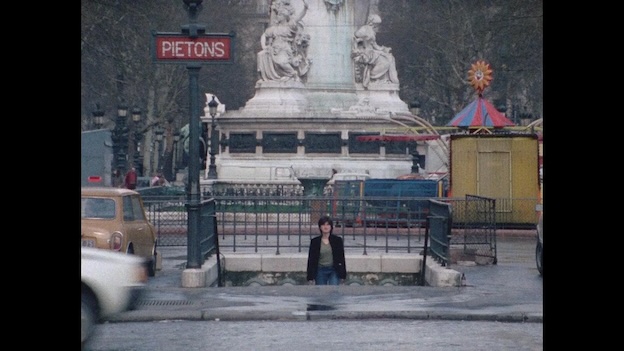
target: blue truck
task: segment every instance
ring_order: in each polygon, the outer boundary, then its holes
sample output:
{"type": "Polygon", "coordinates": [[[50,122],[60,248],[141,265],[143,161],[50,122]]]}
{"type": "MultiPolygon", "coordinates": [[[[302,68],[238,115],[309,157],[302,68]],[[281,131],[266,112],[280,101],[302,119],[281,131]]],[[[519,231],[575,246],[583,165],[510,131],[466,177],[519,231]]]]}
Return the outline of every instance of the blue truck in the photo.
{"type": "Polygon", "coordinates": [[[347,226],[359,225],[366,226],[405,226],[424,225],[428,211],[428,199],[441,197],[445,196],[445,180],[413,179],[377,179],[372,179],[335,182],[330,212],[339,224],[347,226]]]}

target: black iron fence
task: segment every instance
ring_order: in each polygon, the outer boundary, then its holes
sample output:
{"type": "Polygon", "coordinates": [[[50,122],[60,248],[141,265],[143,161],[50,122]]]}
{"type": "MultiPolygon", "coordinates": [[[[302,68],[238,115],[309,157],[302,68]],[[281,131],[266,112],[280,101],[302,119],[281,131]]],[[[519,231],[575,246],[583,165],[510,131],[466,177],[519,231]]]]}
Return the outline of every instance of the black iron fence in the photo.
{"type": "Polygon", "coordinates": [[[494,199],[471,195],[467,195],[463,201],[455,200],[449,201],[453,208],[453,227],[455,230],[451,236],[451,245],[461,248],[462,253],[476,261],[478,256],[487,262],[497,264],[496,244],[497,217],[499,217],[497,211],[497,201],[494,199]]]}
{"type": "MultiPolygon", "coordinates": [[[[370,251],[418,253],[425,249],[425,233],[428,227],[430,231],[430,253],[439,257],[441,263],[447,265],[450,261],[450,249],[454,247],[468,254],[490,258],[496,263],[496,234],[498,213],[495,200],[476,196],[468,196],[462,199],[444,198],[357,196],[257,196],[214,196],[214,216],[210,214],[202,215],[201,230],[211,231],[203,236],[218,235],[218,247],[221,251],[267,253],[306,252],[311,238],[319,234],[317,219],[328,213],[335,221],[334,234],[343,237],[346,252],[359,252],[365,255],[370,251]],[[440,204],[448,204],[452,210],[445,214],[432,209],[431,199],[438,208],[440,204]],[[439,238],[434,237],[436,230],[445,233],[450,228],[452,233],[448,237],[449,243],[444,243],[444,234],[439,238]],[[446,224],[439,222],[445,216],[451,218],[446,224]]],[[[187,246],[187,217],[184,195],[153,195],[145,194],[143,198],[147,213],[157,232],[159,246],[187,246]]]]}
{"type": "Polygon", "coordinates": [[[427,218],[427,242],[429,245],[428,250],[425,246],[425,250],[439,263],[443,266],[450,266],[451,237],[452,233],[452,205],[446,202],[431,200],[428,202],[429,206],[429,215],[427,218]]]}
{"type": "Polygon", "coordinates": [[[216,216],[216,204],[214,199],[208,199],[200,202],[200,219],[199,248],[202,260],[214,254],[219,255],[218,234],[218,230],[216,216]]]}

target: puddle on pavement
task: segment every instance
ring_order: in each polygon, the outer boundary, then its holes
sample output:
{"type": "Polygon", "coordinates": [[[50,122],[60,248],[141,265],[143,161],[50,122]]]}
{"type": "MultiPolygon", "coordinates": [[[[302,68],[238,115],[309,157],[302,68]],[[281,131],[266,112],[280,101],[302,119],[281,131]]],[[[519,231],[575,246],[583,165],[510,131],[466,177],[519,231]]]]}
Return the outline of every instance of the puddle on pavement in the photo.
{"type": "Polygon", "coordinates": [[[316,311],[331,310],[335,310],[335,308],[334,306],[318,304],[308,304],[307,307],[307,311],[316,311]]]}

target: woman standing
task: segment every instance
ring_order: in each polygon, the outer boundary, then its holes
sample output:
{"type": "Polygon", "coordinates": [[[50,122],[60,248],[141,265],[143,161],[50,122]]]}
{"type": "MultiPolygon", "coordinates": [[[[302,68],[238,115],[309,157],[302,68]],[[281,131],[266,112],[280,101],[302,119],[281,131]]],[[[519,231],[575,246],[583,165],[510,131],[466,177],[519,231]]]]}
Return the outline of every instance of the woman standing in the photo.
{"type": "Polygon", "coordinates": [[[343,240],[341,237],[332,234],[333,230],[333,222],[329,216],[322,216],[317,223],[321,234],[311,240],[309,248],[307,267],[307,280],[309,284],[324,285],[338,285],[346,280],[346,267],[343,240]]]}

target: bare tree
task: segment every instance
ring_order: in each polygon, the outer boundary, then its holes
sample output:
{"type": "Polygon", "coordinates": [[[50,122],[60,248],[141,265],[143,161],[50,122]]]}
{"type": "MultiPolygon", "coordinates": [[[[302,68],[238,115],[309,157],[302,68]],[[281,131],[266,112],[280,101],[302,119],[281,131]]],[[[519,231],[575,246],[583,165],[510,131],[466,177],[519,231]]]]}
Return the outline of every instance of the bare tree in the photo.
{"type": "MultiPolygon", "coordinates": [[[[483,94],[497,105],[504,102],[509,113],[521,109],[537,117],[542,115],[543,97],[543,19],[542,0],[379,0],[373,2],[383,21],[377,37],[378,41],[393,49],[401,85],[401,98],[407,102],[419,99],[423,116],[436,119],[436,125],[443,125],[476,96],[467,79],[467,71],[476,60],[486,60],[494,70],[492,85],[483,94]]],[[[145,136],[142,151],[144,169],[151,173],[153,130],[156,125],[164,126],[166,145],[162,167],[168,173],[172,168],[173,132],[189,122],[189,98],[188,75],[183,65],[154,63],[150,51],[152,31],[181,33],[181,25],[188,23],[189,19],[182,0],[81,0],[81,124],[83,129],[89,129],[95,104],[100,103],[108,118],[105,127],[114,127],[116,106],[122,102],[141,109],[144,121],[141,131],[145,136]]],[[[229,110],[241,108],[253,97],[258,76],[256,69],[256,53],[260,51],[260,34],[267,28],[270,0],[204,0],[198,18],[208,33],[235,33],[232,64],[202,66],[199,77],[200,101],[205,102],[204,91],[216,94],[229,110]]],[[[131,157],[135,150],[131,144],[128,151],[131,157]]]]}
{"type": "MultiPolygon", "coordinates": [[[[99,101],[106,111],[109,119],[108,126],[112,128],[118,104],[131,104],[127,106],[141,108],[144,120],[139,132],[145,136],[142,149],[143,168],[147,174],[156,171],[152,169],[155,150],[151,149],[155,126],[160,125],[167,131],[166,153],[170,154],[172,150],[171,131],[181,126],[181,113],[187,86],[183,67],[176,65],[158,65],[152,62],[150,54],[150,28],[162,28],[161,31],[174,31],[172,13],[182,13],[182,11],[174,11],[174,7],[181,7],[181,3],[174,6],[171,1],[159,0],[114,1],[110,0],[82,1],[82,35],[81,39],[83,119],[88,119],[91,105],[85,101],[99,101]]],[[[135,150],[131,142],[128,153],[131,163],[135,150]]],[[[178,24],[184,19],[178,15],[178,24]]]]}
{"type": "Polygon", "coordinates": [[[474,90],[467,84],[467,71],[476,60],[486,60],[494,70],[492,85],[485,93],[490,100],[517,101],[534,110],[536,114],[541,114],[542,88],[542,0],[507,0],[474,1],[448,0],[414,1],[397,1],[384,1],[380,9],[383,15],[382,31],[378,36],[391,43],[397,60],[397,67],[401,81],[401,94],[406,102],[416,98],[421,102],[424,116],[436,118],[437,124],[445,123],[474,98],[474,90]]]}

